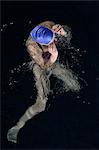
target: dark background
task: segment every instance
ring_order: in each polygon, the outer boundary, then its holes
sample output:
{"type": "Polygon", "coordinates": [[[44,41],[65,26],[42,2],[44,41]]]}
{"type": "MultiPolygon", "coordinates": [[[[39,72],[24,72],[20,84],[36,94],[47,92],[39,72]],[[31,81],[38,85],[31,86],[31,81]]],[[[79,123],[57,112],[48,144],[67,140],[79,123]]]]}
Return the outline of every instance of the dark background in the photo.
{"type": "Polygon", "coordinates": [[[7,27],[4,28],[2,34],[1,32],[2,38],[2,103],[2,131],[1,135],[2,148],[67,148],[99,148],[99,126],[98,122],[99,112],[98,108],[99,104],[98,90],[99,82],[99,73],[98,66],[99,53],[98,44],[99,36],[98,32],[99,24],[99,2],[67,2],[62,2],[2,2],[2,19],[1,17],[2,25],[7,23],[7,27]],[[73,39],[72,40],[72,44],[77,47],[83,49],[87,50],[86,56],[84,60],[84,67],[86,74],[81,76],[88,82],[88,87],[86,87],[81,91],[79,100],[75,97],[78,95],[70,92],[66,94],[57,95],[54,100],[50,95],[50,101],[51,105],[48,110],[40,114],[26,124],[24,128],[20,132],[18,138],[18,143],[14,144],[7,141],[6,136],[8,129],[12,127],[24,112],[28,106],[32,104],[32,99],[28,98],[32,94],[33,99],[35,99],[35,90],[33,94],[32,76],[30,72],[21,75],[22,79],[17,87],[10,91],[8,84],[9,76],[9,70],[20,63],[29,60],[24,43],[24,39],[28,37],[29,33],[34,26],[39,23],[46,20],[52,20],[58,23],[62,24],[66,24],[72,28],[73,39]],[[10,21],[14,23],[13,25],[9,25],[10,21]],[[28,23],[31,19],[31,24],[28,23]],[[85,101],[85,103],[82,102],[85,101]]]}

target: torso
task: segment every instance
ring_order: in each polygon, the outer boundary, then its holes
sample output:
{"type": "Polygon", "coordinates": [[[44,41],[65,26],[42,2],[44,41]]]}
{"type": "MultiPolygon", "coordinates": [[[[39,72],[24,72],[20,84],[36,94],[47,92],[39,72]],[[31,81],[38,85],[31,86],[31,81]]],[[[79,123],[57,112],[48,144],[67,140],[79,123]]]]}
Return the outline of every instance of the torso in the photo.
{"type": "Polygon", "coordinates": [[[37,64],[43,69],[48,68],[54,64],[57,59],[58,55],[58,52],[55,44],[53,42],[53,46],[54,46],[52,50],[51,46],[40,46],[39,48],[39,45],[31,40],[32,39],[28,39],[26,43],[26,45],[28,49],[28,51],[31,57],[35,62],[37,64]],[[40,48],[41,47],[43,48],[40,48]]]}

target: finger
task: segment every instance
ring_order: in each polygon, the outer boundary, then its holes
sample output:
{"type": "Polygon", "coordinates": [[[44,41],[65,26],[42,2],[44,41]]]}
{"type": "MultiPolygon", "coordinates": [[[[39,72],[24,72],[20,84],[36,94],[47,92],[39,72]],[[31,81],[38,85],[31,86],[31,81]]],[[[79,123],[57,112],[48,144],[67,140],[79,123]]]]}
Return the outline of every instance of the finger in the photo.
{"type": "Polygon", "coordinates": [[[53,52],[54,44],[53,42],[51,47],[52,49],[53,52]]]}
{"type": "Polygon", "coordinates": [[[54,42],[52,45],[52,50],[51,48],[52,52],[54,52],[56,51],[56,46],[54,42]]]}
{"type": "Polygon", "coordinates": [[[49,52],[52,52],[53,48],[53,43],[51,43],[48,47],[49,52]]]}
{"type": "Polygon", "coordinates": [[[52,44],[48,45],[48,49],[49,51],[53,48],[51,48],[51,45],[52,44]]]}
{"type": "Polygon", "coordinates": [[[66,37],[67,36],[67,32],[64,32],[66,31],[62,28],[56,33],[66,37]]]}
{"type": "Polygon", "coordinates": [[[61,31],[62,27],[63,26],[60,26],[54,31],[57,32],[61,31]]]}
{"type": "Polygon", "coordinates": [[[57,24],[56,25],[52,27],[52,30],[56,31],[57,29],[61,27],[61,25],[57,24]]]}
{"type": "Polygon", "coordinates": [[[57,28],[59,25],[60,24],[57,24],[52,27],[53,30],[57,28]]]}

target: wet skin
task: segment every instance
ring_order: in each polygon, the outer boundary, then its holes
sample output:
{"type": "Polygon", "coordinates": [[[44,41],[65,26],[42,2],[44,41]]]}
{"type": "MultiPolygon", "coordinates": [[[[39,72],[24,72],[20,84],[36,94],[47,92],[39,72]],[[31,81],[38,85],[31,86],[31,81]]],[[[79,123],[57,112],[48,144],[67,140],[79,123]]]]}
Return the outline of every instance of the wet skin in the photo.
{"type": "MultiPolygon", "coordinates": [[[[35,63],[39,65],[42,69],[47,68],[54,64],[58,57],[58,51],[56,47],[55,42],[57,42],[57,39],[55,38],[53,43],[50,44],[46,46],[44,45],[40,45],[40,46],[35,42],[33,41],[31,37],[27,40],[26,44],[27,48],[27,49],[31,57],[35,62],[35,63]]],[[[61,25],[57,24],[52,27],[53,32],[58,33],[56,34],[60,34],[64,36],[66,35],[66,33],[62,27],[61,25]]]]}
{"type": "MultiPolygon", "coordinates": [[[[35,104],[33,103],[34,104],[28,107],[28,108],[18,121],[15,126],[8,130],[7,137],[8,141],[10,141],[16,143],[17,143],[17,139],[19,131],[26,123],[27,121],[31,119],[36,115],[45,110],[48,97],[47,97],[50,91],[50,81],[49,79],[51,74],[52,74],[59,79],[63,81],[64,85],[64,90],[69,91],[67,90],[78,91],[80,90],[80,86],[77,80],[77,77],[73,75],[72,71],[68,69],[63,65],[59,63],[56,63],[55,62],[57,59],[58,55],[58,51],[55,44],[57,43],[57,38],[55,38],[53,43],[49,44],[48,46],[40,45],[33,41],[31,37],[29,37],[26,42],[27,50],[29,53],[33,61],[33,71],[32,69],[35,79],[35,83],[37,90],[37,96],[35,104]],[[45,74],[48,70],[49,74],[45,74]],[[52,65],[55,63],[55,68],[52,65]],[[46,68],[48,69],[44,70],[42,70],[46,68]]],[[[45,24],[49,25],[50,30],[51,29],[56,33],[66,37],[67,36],[67,32],[65,32],[61,25],[57,24],[56,25],[53,23],[49,21],[46,21],[45,24]]]]}

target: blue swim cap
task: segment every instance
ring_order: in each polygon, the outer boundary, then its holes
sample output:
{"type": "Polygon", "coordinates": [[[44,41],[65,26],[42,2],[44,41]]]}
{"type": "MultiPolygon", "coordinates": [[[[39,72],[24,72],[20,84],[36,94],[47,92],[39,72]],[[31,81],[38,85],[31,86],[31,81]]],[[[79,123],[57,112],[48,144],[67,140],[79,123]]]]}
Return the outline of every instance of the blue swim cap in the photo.
{"type": "Polygon", "coordinates": [[[31,36],[33,41],[34,41],[42,45],[48,45],[53,42],[55,36],[54,32],[51,32],[53,31],[45,27],[41,26],[36,26],[30,33],[31,36]]]}

